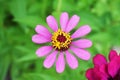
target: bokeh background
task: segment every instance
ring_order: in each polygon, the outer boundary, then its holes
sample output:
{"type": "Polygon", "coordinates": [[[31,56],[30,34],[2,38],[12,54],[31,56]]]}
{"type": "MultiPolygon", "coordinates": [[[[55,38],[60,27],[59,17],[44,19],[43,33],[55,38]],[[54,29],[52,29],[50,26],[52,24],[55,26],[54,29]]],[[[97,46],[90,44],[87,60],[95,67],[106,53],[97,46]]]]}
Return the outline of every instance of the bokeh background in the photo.
{"type": "Polygon", "coordinates": [[[88,68],[93,67],[92,61],[92,57],[96,55],[97,53],[101,53],[107,57],[108,53],[109,53],[110,49],[117,49],[118,53],[119,52],[120,42],[120,0],[68,0],[0,0],[0,80],[87,80],[85,77],[85,72],[88,68]],[[56,73],[55,66],[49,69],[45,69],[43,66],[43,60],[46,58],[38,58],[35,53],[36,49],[43,45],[40,45],[34,44],[31,40],[32,35],[36,33],[35,32],[34,29],[37,24],[41,24],[49,28],[47,24],[46,23],[46,17],[49,15],[54,15],[57,20],[59,21],[59,17],[61,12],[68,12],[70,16],[74,15],[75,14],[79,15],[81,19],[78,25],[71,33],[72,33],[81,26],[87,24],[91,26],[92,30],[92,32],[84,38],[87,38],[93,41],[93,46],[86,50],[89,50],[91,54],[92,55],[90,60],[88,61],[84,61],[79,59],[79,66],[76,70],[71,70],[66,64],[66,68],[64,72],[60,74],[56,73]]]}

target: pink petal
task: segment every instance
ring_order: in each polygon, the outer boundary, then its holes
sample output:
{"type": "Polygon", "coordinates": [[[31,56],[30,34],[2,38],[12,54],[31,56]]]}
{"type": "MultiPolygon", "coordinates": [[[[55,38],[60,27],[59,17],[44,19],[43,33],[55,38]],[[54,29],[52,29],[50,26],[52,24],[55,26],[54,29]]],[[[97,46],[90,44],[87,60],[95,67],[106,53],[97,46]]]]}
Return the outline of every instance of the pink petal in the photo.
{"type": "Polygon", "coordinates": [[[90,40],[86,39],[79,39],[81,40],[73,41],[72,43],[73,45],[79,48],[88,48],[92,46],[92,42],[90,40]]]}
{"type": "Polygon", "coordinates": [[[103,73],[99,71],[99,67],[93,67],[95,68],[88,69],[86,72],[86,76],[88,79],[89,80],[108,80],[108,76],[104,75],[103,73]]]}
{"type": "Polygon", "coordinates": [[[120,57],[117,57],[113,59],[108,65],[108,73],[113,77],[115,77],[118,72],[120,69],[120,57]]]}
{"type": "Polygon", "coordinates": [[[66,28],[66,32],[70,32],[78,23],[80,18],[78,17],[80,16],[74,15],[73,15],[68,23],[68,24],[66,28]]]}
{"type": "Polygon", "coordinates": [[[65,64],[64,55],[61,51],[56,62],[56,70],[58,73],[62,73],[63,72],[65,68],[65,64]]]}
{"type": "Polygon", "coordinates": [[[70,53],[67,51],[66,52],[66,60],[69,66],[73,69],[77,68],[78,66],[78,62],[76,58],[70,53]]]}
{"type": "Polygon", "coordinates": [[[108,77],[106,76],[102,76],[101,80],[108,80],[108,77]]]}
{"type": "Polygon", "coordinates": [[[46,55],[50,53],[50,50],[51,52],[53,48],[51,47],[53,46],[44,46],[40,48],[36,51],[37,56],[41,57],[46,55]]]}
{"type": "Polygon", "coordinates": [[[56,20],[53,16],[49,15],[51,16],[48,16],[46,20],[48,25],[49,25],[49,26],[53,31],[57,31],[58,29],[58,25],[56,20]]]}
{"type": "Polygon", "coordinates": [[[96,54],[98,55],[94,56],[93,61],[94,65],[102,66],[100,65],[104,64],[107,64],[107,61],[105,57],[101,54],[96,54]]]}
{"type": "Polygon", "coordinates": [[[75,55],[84,60],[89,60],[90,58],[90,53],[87,51],[83,49],[81,49],[74,47],[70,47],[70,48],[75,54],[75,55]]]}
{"type": "Polygon", "coordinates": [[[67,12],[65,12],[61,14],[60,19],[60,24],[63,31],[65,31],[65,29],[67,25],[69,17],[67,12]]]}
{"type": "Polygon", "coordinates": [[[96,76],[97,77],[95,74],[92,68],[90,70],[89,68],[86,72],[86,76],[88,80],[97,80],[96,76]],[[96,77],[94,77],[95,75],[96,77]]]}
{"type": "Polygon", "coordinates": [[[41,25],[37,25],[35,29],[35,30],[38,34],[42,35],[47,38],[49,38],[47,39],[51,38],[52,34],[50,33],[48,29],[41,25]]]}
{"type": "Polygon", "coordinates": [[[99,70],[104,76],[109,77],[108,70],[108,65],[106,64],[99,66],[99,70]]]}
{"type": "Polygon", "coordinates": [[[37,34],[32,36],[32,41],[35,43],[40,44],[48,42],[51,42],[51,39],[50,38],[48,39],[41,35],[37,34]]]}
{"type": "Polygon", "coordinates": [[[118,56],[116,51],[115,50],[111,50],[109,54],[109,60],[111,61],[114,57],[118,56]]]}
{"type": "Polygon", "coordinates": [[[48,68],[52,67],[52,66],[54,63],[56,59],[57,53],[59,52],[55,51],[53,52],[49,55],[47,56],[44,62],[44,67],[48,68]]]}
{"type": "Polygon", "coordinates": [[[87,25],[83,25],[85,26],[80,27],[78,30],[73,33],[71,37],[73,38],[77,38],[87,35],[91,30],[91,28],[87,25]]]}

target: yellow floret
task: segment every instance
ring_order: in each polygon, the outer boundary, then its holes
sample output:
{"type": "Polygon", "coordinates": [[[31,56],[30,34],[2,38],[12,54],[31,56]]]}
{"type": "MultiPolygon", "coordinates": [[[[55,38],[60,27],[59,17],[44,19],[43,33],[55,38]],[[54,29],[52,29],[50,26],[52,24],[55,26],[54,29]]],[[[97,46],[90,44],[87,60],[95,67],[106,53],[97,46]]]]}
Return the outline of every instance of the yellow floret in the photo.
{"type": "Polygon", "coordinates": [[[56,49],[60,50],[62,48],[68,48],[70,43],[71,43],[72,38],[71,38],[69,33],[64,32],[60,29],[57,30],[59,31],[54,32],[52,38],[52,46],[56,49]],[[66,39],[66,41],[64,42],[59,42],[57,39],[57,38],[59,35],[63,35],[66,39]]]}

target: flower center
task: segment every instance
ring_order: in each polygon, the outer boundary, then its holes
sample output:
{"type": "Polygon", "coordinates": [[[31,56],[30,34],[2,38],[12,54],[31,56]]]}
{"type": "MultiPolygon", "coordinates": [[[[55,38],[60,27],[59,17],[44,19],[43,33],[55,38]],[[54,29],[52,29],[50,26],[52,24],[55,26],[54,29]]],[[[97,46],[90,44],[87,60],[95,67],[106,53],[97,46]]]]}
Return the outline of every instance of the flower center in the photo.
{"type": "Polygon", "coordinates": [[[60,29],[57,30],[57,31],[53,33],[52,38],[52,45],[55,49],[60,51],[64,51],[68,49],[71,42],[72,38],[71,38],[69,33],[64,32],[60,29]]]}
{"type": "Polygon", "coordinates": [[[65,42],[66,41],[66,37],[62,34],[60,35],[58,35],[57,40],[57,41],[61,42],[65,42]]]}

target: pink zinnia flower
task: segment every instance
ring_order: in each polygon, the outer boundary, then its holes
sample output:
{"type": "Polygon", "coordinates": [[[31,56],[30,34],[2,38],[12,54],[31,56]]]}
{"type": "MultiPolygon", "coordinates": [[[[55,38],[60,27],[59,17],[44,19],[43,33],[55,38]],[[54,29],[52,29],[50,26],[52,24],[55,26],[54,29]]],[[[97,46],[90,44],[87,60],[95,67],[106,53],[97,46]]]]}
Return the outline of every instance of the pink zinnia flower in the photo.
{"type": "Polygon", "coordinates": [[[48,45],[40,47],[36,52],[37,56],[41,57],[46,56],[46,59],[44,61],[44,67],[48,68],[52,67],[55,62],[56,66],[56,70],[59,74],[60,73],[64,71],[66,62],[67,62],[70,67],[70,68],[74,69],[78,67],[78,62],[74,55],[70,52],[70,50],[74,52],[75,55],[84,60],[88,60],[90,57],[90,53],[84,49],[87,48],[91,47],[92,43],[91,41],[87,39],[83,39],[75,40],[74,39],[82,37],[88,34],[91,30],[91,28],[87,25],[85,25],[81,27],[71,35],[70,36],[70,31],[78,24],[80,17],[76,15],[73,15],[69,20],[68,13],[65,12],[61,14],[60,19],[60,24],[61,28],[58,28],[58,26],[57,22],[53,16],[48,16],[46,20],[48,25],[53,31],[52,35],[48,30],[48,29],[41,25],[37,25],[35,29],[35,30],[37,33],[32,37],[32,41],[35,43],[40,44],[49,42],[50,44],[51,42],[51,46],[48,46],[48,45]],[[64,55],[66,56],[66,61],[64,56],[64,55]]]}
{"type": "Polygon", "coordinates": [[[88,69],[86,73],[86,78],[87,76],[88,80],[120,80],[120,55],[118,55],[116,51],[112,50],[111,49],[109,56],[109,61],[108,63],[106,59],[102,54],[98,54],[93,58],[94,68],[88,69]]]}

